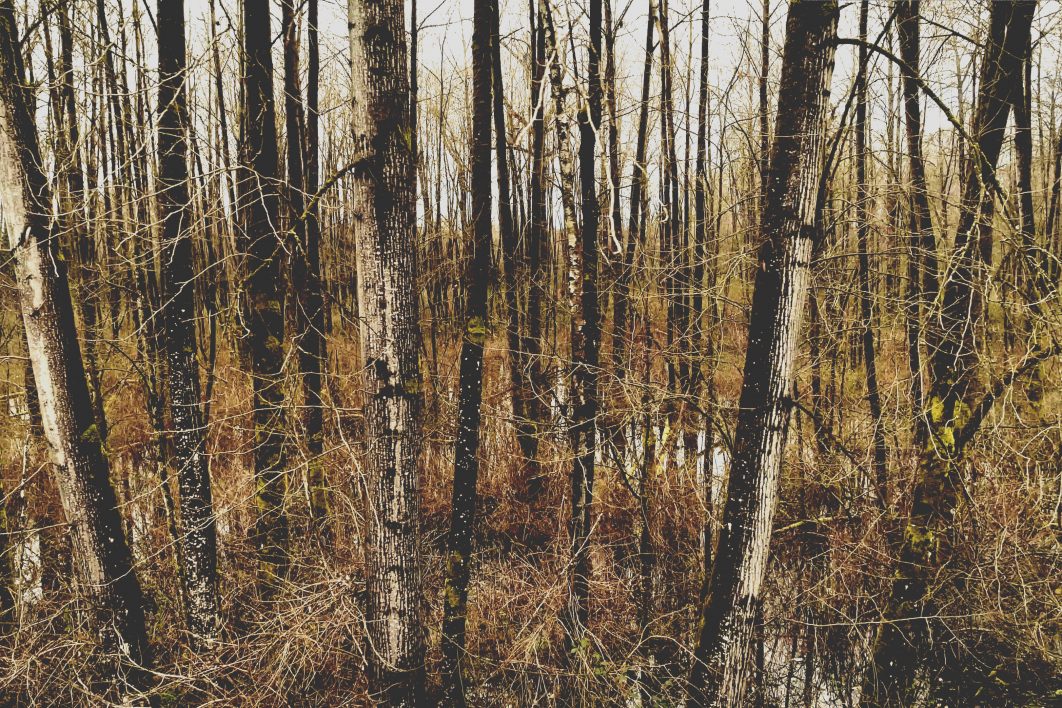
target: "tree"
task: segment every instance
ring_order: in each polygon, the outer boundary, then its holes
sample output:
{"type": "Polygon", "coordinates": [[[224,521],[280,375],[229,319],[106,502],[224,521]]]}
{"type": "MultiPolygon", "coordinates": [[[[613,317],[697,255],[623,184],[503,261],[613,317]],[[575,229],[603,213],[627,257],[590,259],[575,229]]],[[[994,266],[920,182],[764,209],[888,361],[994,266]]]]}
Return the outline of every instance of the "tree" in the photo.
{"type": "Polygon", "coordinates": [[[356,153],[351,173],[361,347],[363,369],[368,521],[366,562],[368,571],[367,618],[371,693],[380,702],[392,705],[417,705],[423,688],[424,650],[420,557],[420,510],[418,460],[422,396],[419,360],[420,339],[415,282],[416,264],[414,233],[414,171],[412,147],[408,141],[410,113],[403,3],[397,0],[349,0],[348,11],[352,65],[353,125],[356,153]]]}
{"type": "Polygon", "coordinates": [[[976,143],[966,174],[952,266],[943,273],[940,312],[927,319],[931,379],[924,411],[926,436],[918,452],[918,464],[911,511],[903,530],[897,570],[874,644],[873,661],[865,679],[863,694],[872,705],[892,705],[906,702],[917,675],[926,644],[927,618],[933,615],[931,582],[941,563],[944,543],[958,500],[964,448],[980,422],[974,414],[980,401],[982,388],[978,378],[978,355],[970,322],[977,312],[975,292],[980,286],[981,246],[985,193],[998,186],[995,171],[1009,114],[1011,87],[1022,82],[1022,60],[1036,6],[1034,1],[1013,2],[996,0],[991,5],[989,40],[982,61],[973,133],[976,143]]]}
{"type": "Polygon", "coordinates": [[[269,7],[269,0],[244,0],[243,11],[244,88],[243,93],[241,162],[238,185],[241,250],[245,257],[246,297],[244,307],[249,337],[244,349],[250,364],[254,394],[252,409],[254,424],[254,468],[256,479],[258,514],[255,533],[260,563],[260,577],[267,590],[287,573],[289,527],[284,507],[287,484],[288,453],[285,430],[286,420],[283,389],[285,292],[283,274],[284,243],[279,232],[278,158],[269,7]]]}
{"type": "Polygon", "coordinates": [[[15,261],[21,311],[51,460],[55,466],[61,500],[68,523],[78,577],[88,605],[88,621],[107,652],[115,654],[114,685],[121,695],[134,694],[151,686],[152,655],[146,633],[142,591],[133,567],[131,553],[124,533],[95,416],[77,336],[65,262],[57,250],[56,224],[50,222],[51,198],[28,99],[15,10],[11,0],[0,0],[0,172],[5,186],[0,192],[0,205],[15,261]]]}
{"type": "Polygon", "coordinates": [[[307,46],[308,62],[305,167],[306,190],[311,199],[306,212],[306,240],[305,245],[306,281],[300,293],[306,297],[299,306],[306,319],[306,331],[302,334],[300,368],[303,373],[304,404],[307,408],[303,424],[305,429],[310,459],[308,473],[311,514],[316,523],[327,531],[330,508],[330,493],[321,458],[324,443],[322,390],[324,367],[327,360],[326,321],[321,266],[321,223],[319,211],[320,166],[319,105],[320,52],[318,34],[318,0],[308,0],[307,33],[307,46]]]}
{"type": "Polygon", "coordinates": [[[465,700],[462,671],[469,581],[477,500],[476,491],[480,434],[483,364],[483,350],[489,328],[488,293],[492,233],[491,190],[492,54],[496,0],[477,0],[474,6],[472,53],[473,63],[472,130],[470,152],[473,231],[466,281],[469,285],[465,303],[465,320],[460,361],[458,413],[450,528],[447,547],[442,636],[443,668],[443,699],[447,705],[464,706],[465,700]]]}
{"type": "MultiPolygon", "coordinates": [[[[861,337],[868,401],[873,427],[873,468],[879,504],[883,510],[888,506],[887,452],[883,425],[874,336],[872,294],[870,276],[869,232],[870,196],[868,188],[867,165],[868,150],[867,143],[867,75],[868,51],[865,45],[859,48],[859,64],[856,81],[856,114],[853,128],[855,132],[856,172],[857,191],[856,202],[858,256],[858,273],[860,292],[861,337]]],[[[862,40],[866,40],[869,4],[867,0],[860,2],[859,33],[862,40]]]]}
{"type": "Polygon", "coordinates": [[[824,125],[832,68],[838,13],[837,3],[797,0],[790,5],[783,56],[781,85],[767,189],[767,202],[753,296],[743,382],[727,497],[715,561],[703,609],[690,685],[690,701],[696,705],[741,705],[748,683],[749,657],[766,566],[780,473],[785,446],[799,330],[807,288],[808,267],[814,239],[816,188],[824,154],[824,125]]]}
{"type": "Polygon", "coordinates": [[[589,617],[589,585],[590,569],[589,546],[596,452],[596,420],[599,408],[598,389],[598,374],[600,339],[600,306],[597,286],[599,253],[598,242],[599,207],[596,189],[596,138],[602,119],[602,89],[600,77],[601,35],[601,0],[590,0],[589,11],[590,39],[587,70],[588,104],[579,110],[580,145],[579,153],[582,229],[580,244],[570,256],[570,270],[578,273],[577,282],[570,281],[573,310],[572,334],[573,386],[571,407],[572,423],[571,435],[574,458],[571,485],[572,502],[570,527],[572,556],[570,576],[570,605],[567,616],[569,640],[576,647],[583,636],[589,617]],[[574,308],[576,292],[579,297],[578,315],[574,308]]]}
{"type": "Polygon", "coordinates": [[[162,274],[165,297],[164,321],[173,448],[172,462],[177,476],[180,503],[179,552],[188,627],[196,641],[215,639],[219,630],[219,603],[216,572],[216,533],[205,439],[196,340],[195,266],[193,261],[192,218],[189,193],[187,151],[186,55],[183,0],[158,0],[158,18],[169,30],[159,33],[159,199],[166,252],[162,274]]]}
{"type": "Polygon", "coordinates": [[[920,55],[919,0],[897,0],[896,8],[898,37],[903,64],[901,70],[905,120],[905,130],[909,157],[910,207],[907,259],[908,289],[905,306],[909,369],[911,373],[912,400],[915,410],[914,437],[917,445],[924,445],[926,433],[922,413],[924,403],[923,399],[921,342],[922,336],[922,301],[933,302],[939,290],[937,271],[936,240],[928,198],[928,188],[922,148],[922,124],[918,80],[920,55]]]}
{"type": "Polygon", "coordinates": [[[284,38],[284,78],[287,149],[286,159],[288,199],[292,245],[292,281],[295,286],[297,337],[303,398],[302,425],[307,447],[307,481],[311,520],[318,529],[326,529],[328,509],[328,489],[321,457],[323,452],[322,357],[324,342],[323,303],[320,278],[320,236],[317,215],[318,148],[316,95],[319,69],[315,4],[308,28],[310,62],[307,94],[315,94],[312,108],[304,107],[300,85],[298,29],[295,19],[295,6],[293,0],[282,0],[282,30],[284,38]],[[306,116],[313,112],[313,125],[311,130],[306,116]]]}

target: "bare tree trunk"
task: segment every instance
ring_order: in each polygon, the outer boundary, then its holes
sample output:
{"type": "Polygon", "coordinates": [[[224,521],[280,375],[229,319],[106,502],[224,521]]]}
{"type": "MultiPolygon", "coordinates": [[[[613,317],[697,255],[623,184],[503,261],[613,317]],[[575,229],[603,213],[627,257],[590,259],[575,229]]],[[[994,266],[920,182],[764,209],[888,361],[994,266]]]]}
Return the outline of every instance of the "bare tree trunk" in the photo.
{"type": "MultiPolygon", "coordinates": [[[[860,306],[862,351],[864,362],[868,400],[873,428],[873,466],[878,502],[884,511],[888,506],[887,454],[877,373],[872,310],[873,306],[870,279],[869,234],[870,195],[868,188],[867,163],[867,69],[868,49],[862,45],[859,49],[859,66],[856,84],[856,112],[854,125],[855,137],[857,197],[856,202],[858,258],[858,273],[860,288],[860,306]]],[[[868,0],[862,0],[860,5],[859,26],[860,39],[866,41],[869,6],[868,0]]]]}
{"type": "MultiPolygon", "coordinates": [[[[709,238],[715,238],[710,225],[707,163],[709,114],[708,109],[708,96],[710,89],[708,82],[710,43],[710,1],[704,0],[702,6],[701,29],[701,46],[695,168],[694,225],[694,260],[691,307],[693,319],[693,377],[690,394],[696,401],[698,395],[704,364],[713,365],[710,348],[705,351],[705,342],[703,302],[705,262],[709,238]]],[[[698,427],[707,432],[703,459],[704,491],[707,510],[702,528],[703,564],[706,582],[710,571],[712,546],[711,511],[713,454],[712,449],[711,421],[698,427]]],[[[696,453],[698,441],[697,428],[688,425],[684,445],[687,456],[696,453]]]]}
{"type": "Polygon", "coordinates": [[[255,438],[254,461],[258,515],[255,532],[263,588],[267,590],[287,573],[289,532],[284,505],[287,486],[288,460],[283,384],[284,346],[284,315],[283,242],[279,229],[278,161],[269,6],[268,0],[243,0],[243,18],[245,75],[243,97],[243,140],[239,183],[241,242],[247,280],[245,314],[250,336],[245,349],[251,366],[254,393],[253,412],[255,438]]]}
{"type": "Polygon", "coordinates": [[[420,552],[420,510],[418,460],[422,395],[419,361],[420,333],[417,310],[413,150],[407,139],[410,121],[406,46],[403,5],[396,0],[377,2],[350,0],[348,6],[352,63],[353,119],[357,162],[351,170],[362,363],[365,380],[364,398],[368,521],[366,562],[368,591],[366,608],[370,664],[370,690],[376,700],[396,707],[420,704],[424,680],[424,647],[420,552]]]}
{"type": "Polygon", "coordinates": [[[718,550],[701,616],[701,625],[690,682],[690,701],[695,705],[741,705],[749,678],[749,661],[762,582],[766,569],[773,516],[778,494],[779,475],[786,442],[798,336],[807,287],[808,267],[812,248],[817,184],[823,158],[824,124],[832,70],[838,11],[836,2],[796,1],[790,5],[783,59],[781,86],[769,178],[763,238],[757,270],[733,460],[718,550]]]}
{"type": "Polygon", "coordinates": [[[56,234],[49,222],[51,201],[26,90],[17,22],[12,0],[0,0],[0,172],[4,186],[0,193],[0,203],[14,256],[23,321],[51,459],[56,467],[60,497],[68,523],[80,585],[89,605],[89,620],[107,652],[115,652],[114,683],[117,692],[127,697],[151,686],[151,651],[147,638],[142,595],[124,533],[83,366],[64,261],[56,246],[56,234]]]}
{"type": "Polygon", "coordinates": [[[645,217],[643,205],[648,187],[648,180],[646,172],[646,160],[648,128],[649,98],[651,83],[652,57],[654,49],[654,27],[657,20],[656,0],[649,0],[647,20],[645,50],[635,158],[631,171],[631,186],[628,227],[622,265],[617,280],[613,314],[612,358],[616,376],[624,377],[627,366],[627,345],[632,333],[629,326],[630,294],[630,284],[633,277],[635,253],[643,238],[645,217]]]}
{"type": "Polygon", "coordinates": [[[300,308],[305,315],[306,330],[301,334],[300,351],[300,369],[303,373],[303,391],[305,411],[303,423],[309,454],[307,481],[309,487],[311,516],[318,530],[329,536],[330,492],[322,458],[324,443],[324,406],[322,396],[323,380],[327,351],[324,297],[321,269],[321,228],[319,216],[319,84],[320,66],[318,28],[318,0],[307,0],[307,98],[305,156],[305,189],[311,200],[305,211],[305,281],[300,291],[300,308]]]}
{"type": "Polygon", "coordinates": [[[922,132],[919,89],[920,41],[920,0],[896,0],[897,28],[901,57],[904,63],[901,67],[905,113],[905,128],[910,167],[911,195],[907,261],[908,281],[908,292],[905,303],[908,356],[911,378],[915,445],[922,446],[926,439],[926,429],[923,416],[924,404],[921,348],[922,330],[922,301],[933,303],[939,290],[937,267],[936,239],[928,199],[928,187],[922,148],[922,132]]]}
{"type": "Polygon", "coordinates": [[[588,50],[588,104],[579,110],[580,145],[579,153],[582,229],[581,240],[571,257],[572,271],[578,270],[579,313],[573,312],[572,340],[573,376],[571,397],[573,466],[571,481],[572,504],[570,529],[572,554],[568,616],[568,640],[577,647],[584,634],[589,619],[590,539],[596,448],[596,420],[599,408],[598,375],[600,336],[600,304],[598,298],[598,231],[600,208],[597,198],[596,171],[596,138],[602,119],[602,92],[600,71],[602,0],[589,0],[590,43],[588,50]]]}
{"type": "Polygon", "coordinates": [[[159,197],[166,253],[162,275],[165,295],[164,319],[173,448],[172,462],[177,476],[180,505],[179,549],[188,627],[196,643],[215,639],[219,630],[219,603],[216,572],[216,536],[200,392],[200,380],[196,349],[195,273],[185,131],[189,129],[185,85],[186,78],[184,0],[158,0],[158,18],[168,29],[159,33],[159,197]]]}
{"type": "MultiPolygon", "coordinates": [[[[532,7],[537,16],[537,23],[533,21],[531,98],[532,102],[531,147],[529,186],[530,215],[527,246],[528,254],[529,286],[527,310],[526,335],[522,338],[521,349],[527,356],[529,391],[525,404],[526,425],[525,454],[530,462],[537,459],[542,424],[546,421],[544,401],[547,387],[543,364],[543,321],[542,306],[546,297],[548,248],[546,204],[545,199],[545,165],[544,152],[545,130],[545,102],[544,79],[546,68],[546,40],[544,0],[532,0],[532,7]]],[[[544,485],[536,462],[526,467],[519,492],[530,506],[534,506],[544,485]]]]}
{"type": "Polygon", "coordinates": [[[465,706],[463,678],[468,591],[477,500],[478,454],[480,434],[484,344],[488,333],[488,294],[492,233],[491,165],[492,79],[493,62],[491,48],[498,38],[492,36],[497,0],[475,0],[472,45],[473,76],[472,127],[470,152],[473,237],[469,247],[471,254],[465,280],[469,288],[465,303],[465,319],[460,362],[458,416],[450,527],[447,548],[444,588],[444,612],[442,628],[443,678],[443,699],[447,705],[465,706]]]}
{"type": "MultiPolygon", "coordinates": [[[[512,387],[511,401],[515,423],[517,441],[523,458],[520,462],[518,493],[522,497],[538,475],[536,425],[537,420],[529,417],[537,408],[532,400],[533,395],[528,378],[528,353],[524,348],[520,313],[520,293],[527,279],[526,261],[521,257],[513,215],[501,64],[501,51],[498,25],[500,21],[497,4],[493,3],[493,15],[490,52],[493,89],[491,95],[498,182],[499,206],[499,227],[502,244],[510,376],[512,387]]],[[[533,80],[532,101],[537,102],[541,77],[533,80]]]]}

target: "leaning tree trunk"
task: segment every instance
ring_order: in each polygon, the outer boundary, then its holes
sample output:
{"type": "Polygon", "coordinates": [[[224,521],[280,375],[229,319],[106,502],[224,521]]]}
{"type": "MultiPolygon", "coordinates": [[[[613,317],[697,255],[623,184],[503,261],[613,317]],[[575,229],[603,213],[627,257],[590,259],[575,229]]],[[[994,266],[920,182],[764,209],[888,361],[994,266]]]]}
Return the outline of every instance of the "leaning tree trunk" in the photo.
{"type": "Polygon", "coordinates": [[[286,420],[283,389],[284,343],[284,314],[283,245],[279,227],[278,161],[269,4],[268,0],[245,0],[243,4],[244,81],[243,98],[243,140],[239,181],[241,246],[245,258],[246,302],[244,306],[250,335],[246,347],[253,380],[254,465],[258,511],[255,533],[260,578],[266,590],[287,573],[289,528],[284,508],[287,479],[286,420]]]}
{"type": "Polygon", "coordinates": [[[477,500],[478,453],[480,434],[484,344],[488,333],[488,287],[492,234],[491,201],[492,44],[498,37],[491,38],[497,0],[475,0],[472,45],[472,83],[471,190],[473,233],[466,279],[468,290],[465,300],[465,322],[460,360],[458,417],[450,528],[446,556],[442,634],[443,674],[443,700],[450,706],[465,706],[462,671],[466,629],[468,588],[477,500]]]}
{"type": "Polygon", "coordinates": [[[749,672],[749,656],[767,561],[773,516],[778,496],[779,475],[785,448],[796,353],[814,234],[816,191],[823,158],[824,124],[832,72],[838,13],[837,3],[797,0],[789,8],[774,145],[771,155],[763,239],[755,282],[743,383],[726,506],[708,593],[704,602],[689,694],[693,705],[741,705],[745,698],[749,672]]]}
{"type": "Polygon", "coordinates": [[[88,602],[89,621],[104,647],[115,655],[114,685],[124,695],[150,686],[151,653],[147,638],[141,588],[133,568],[93,408],[77,336],[65,262],[56,248],[56,233],[49,221],[51,200],[27,94],[20,47],[20,37],[12,0],[0,0],[0,184],[0,206],[15,262],[21,309],[46,437],[56,471],[61,501],[68,522],[80,587],[88,602]]]}
{"type": "Polygon", "coordinates": [[[963,450],[981,387],[977,377],[977,355],[970,313],[976,311],[974,302],[979,264],[978,226],[986,189],[997,185],[995,171],[1009,114],[1012,85],[1021,82],[1021,58],[1028,39],[1036,2],[1013,2],[998,0],[992,4],[991,24],[1000,30],[992,33],[983,59],[974,128],[977,146],[968,165],[956,239],[954,263],[945,275],[940,311],[927,319],[928,338],[931,343],[931,380],[926,403],[926,437],[919,452],[912,507],[900,544],[898,566],[874,646],[872,666],[865,679],[863,693],[869,705],[907,704],[927,641],[927,618],[933,615],[931,583],[942,562],[941,554],[959,497],[958,479],[962,473],[963,450]]]}
{"type": "Polygon", "coordinates": [[[422,400],[419,360],[420,334],[417,310],[413,146],[408,142],[410,114],[403,4],[397,0],[348,0],[352,60],[353,132],[357,152],[351,169],[362,365],[365,378],[364,400],[368,520],[366,557],[367,583],[367,620],[370,663],[370,690],[375,699],[393,706],[419,703],[424,681],[424,647],[420,557],[418,457],[422,400]]]}
{"type": "Polygon", "coordinates": [[[192,225],[193,218],[189,196],[186,130],[187,125],[184,0],[158,0],[158,19],[169,29],[159,33],[159,125],[158,132],[160,204],[166,253],[162,275],[165,295],[164,322],[172,432],[172,462],[177,474],[180,504],[179,561],[184,589],[188,627],[196,641],[215,639],[219,628],[219,603],[216,572],[216,531],[212,503],[196,350],[195,264],[193,260],[192,225]]]}

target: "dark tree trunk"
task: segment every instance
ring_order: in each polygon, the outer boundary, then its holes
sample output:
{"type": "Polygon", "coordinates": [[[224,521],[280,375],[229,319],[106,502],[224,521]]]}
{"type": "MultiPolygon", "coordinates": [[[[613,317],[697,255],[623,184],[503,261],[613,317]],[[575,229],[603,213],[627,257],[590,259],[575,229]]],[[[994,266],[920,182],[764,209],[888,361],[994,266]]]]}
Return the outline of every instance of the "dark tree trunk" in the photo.
{"type": "Polygon", "coordinates": [[[631,172],[631,188],[627,234],[620,271],[618,275],[613,306],[613,324],[612,353],[615,376],[624,378],[627,367],[627,346],[632,334],[630,324],[630,286],[634,273],[635,252],[643,239],[643,227],[645,220],[643,210],[648,184],[646,165],[650,89],[651,85],[652,56],[654,49],[654,27],[657,20],[656,0],[649,0],[646,33],[645,52],[635,157],[631,172]]]}
{"type": "Polygon", "coordinates": [[[444,589],[444,612],[442,628],[442,655],[443,699],[446,705],[465,706],[462,671],[466,629],[467,601],[477,500],[478,453],[480,434],[484,344],[488,333],[488,282],[491,263],[492,221],[491,177],[492,65],[493,24],[497,11],[496,0],[475,0],[472,45],[473,76],[471,148],[470,152],[473,229],[468,269],[465,275],[468,291],[465,301],[465,320],[460,361],[458,413],[450,527],[447,549],[444,589]]]}
{"type": "Polygon", "coordinates": [[[243,139],[239,183],[240,249],[245,260],[246,291],[245,316],[250,335],[245,346],[253,382],[254,467],[258,513],[254,535],[259,554],[260,578],[266,588],[287,573],[289,528],[284,506],[287,486],[288,459],[284,394],[283,389],[285,288],[283,274],[284,243],[279,227],[278,161],[269,4],[268,0],[243,0],[244,89],[242,119],[243,139]]]}
{"type": "Polygon", "coordinates": [[[319,181],[319,87],[320,65],[318,30],[318,0],[307,0],[307,85],[306,135],[304,156],[305,190],[311,201],[305,209],[305,279],[299,292],[300,304],[306,328],[300,335],[300,369],[303,374],[304,417],[303,421],[309,454],[307,481],[309,487],[311,516],[318,530],[329,536],[330,491],[322,459],[324,440],[323,376],[327,357],[325,310],[321,266],[321,230],[318,199],[319,181]]]}
{"type": "Polygon", "coordinates": [[[690,701],[695,705],[741,705],[748,685],[750,654],[761,587],[767,563],[773,515],[778,496],[779,476],[785,448],[800,323],[807,289],[808,268],[814,237],[816,190],[823,159],[824,127],[833,61],[838,12],[835,2],[797,1],[790,5],[783,58],[781,87],[769,176],[763,238],[756,275],[743,384],[727,498],[715,562],[703,610],[690,686],[690,701]]]}
{"type": "MultiPolygon", "coordinates": [[[[854,125],[855,137],[857,197],[856,204],[858,259],[858,272],[860,292],[861,339],[867,390],[867,397],[872,421],[873,467],[878,501],[883,511],[888,505],[887,454],[877,373],[873,320],[873,294],[870,281],[869,226],[870,204],[867,170],[867,69],[868,51],[865,45],[859,47],[859,65],[856,83],[856,112],[854,125]]],[[[860,5],[859,34],[861,40],[866,41],[869,6],[868,0],[862,0],[860,5]]]]}
{"type": "MultiPolygon", "coordinates": [[[[705,341],[703,303],[705,261],[709,238],[715,239],[711,229],[708,200],[707,149],[709,117],[708,106],[709,85],[708,81],[710,38],[709,14],[710,10],[710,0],[704,0],[702,7],[701,30],[701,58],[699,72],[700,89],[698,104],[695,169],[694,224],[694,262],[692,292],[692,304],[694,351],[694,377],[689,395],[696,397],[699,392],[701,366],[705,363],[709,366],[713,365],[711,352],[705,350],[705,341]]],[[[712,536],[711,521],[712,469],[713,455],[711,447],[710,421],[707,426],[699,426],[707,431],[703,460],[704,480],[703,486],[707,511],[702,530],[703,562],[706,582],[711,568],[712,536]]],[[[688,455],[697,450],[697,429],[689,425],[684,443],[688,455]]]]}
{"type": "MultiPolygon", "coordinates": [[[[509,365],[512,388],[511,400],[517,440],[523,457],[517,482],[519,496],[530,502],[525,495],[532,482],[538,475],[536,458],[537,454],[536,421],[528,416],[535,407],[528,377],[528,356],[522,340],[519,298],[527,278],[526,264],[519,252],[518,236],[513,217],[501,61],[498,8],[496,1],[492,6],[493,15],[490,45],[492,86],[491,99],[494,130],[494,142],[497,167],[499,204],[499,227],[502,244],[504,286],[507,318],[507,339],[509,350],[509,365]]],[[[532,90],[532,101],[538,100],[537,90],[532,90]]]]}
{"type": "Polygon", "coordinates": [[[941,557],[958,499],[964,445],[963,434],[980,391],[977,375],[977,355],[970,313],[976,313],[975,294],[979,281],[975,273],[981,265],[979,235],[986,189],[996,185],[995,171],[1009,114],[1011,86],[1021,82],[1023,48],[1027,45],[1036,3],[998,0],[992,3],[990,37],[983,59],[974,128],[978,146],[967,169],[955,247],[955,263],[946,274],[940,313],[927,318],[928,338],[931,344],[931,380],[926,407],[927,438],[920,447],[911,512],[902,535],[899,564],[875,643],[872,666],[865,679],[863,693],[869,705],[893,705],[906,703],[920,667],[924,656],[928,625],[924,618],[933,616],[931,582],[941,564],[941,557]]]}
{"type": "Polygon", "coordinates": [[[922,446],[926,439],[921,348],[922,332],[922,301],[933,303],[939,290],[937,267],[936,239],[928,199],[928,186],[922,148],[922,132],[919,88],[920,44],[920,0],[898,0],[896,8],[898,37],[903,64],[901,68],[907,145],[910,167],[909,175],[911,194],[907,259],[908,289],[905,306],[908,358],[911,377],[915,445],[922,446]]]}
{"type": "MultiPolygon", "coordinates": [[[[531,97],[532,103],[531,158],[529,186],[530,215],[527,245],[528,254],[529,286],[525,335],[521,341],[521,351],[526,353],[528,372],[529,393],[524,402],[527,431],[523,438],[524,454],[530,462],[536,460],[539,445],[540,427],[545,421],[545,408],[542,402],[548,389],[542,361],[543,318],[542,309],[547,293],[548,242],[545,194],[545,158],[544,153],[545,131],[545,102],[544,79],[546,68],[546,45],[545,12],[540,0],[531,0],[537,14],[537,29],[533,27],[531,97]]],[[[536,463],[532,462],[524,471],[519,492],[529,506],[534,507],[544,485],[536,463]]]]}
{"type": "Polygon", "coordinates": [[[570,566],[570,590],[568,614],[568,640],[576,647],[583,636],[589,619],[590,537],[596,449],[596,420],[599,406],[598,393],[598,373],[600,338],[600,306],[598,298],[598,238],[599,208],[596,181],[596,136],[601,124],[602,110],[602,90],[600,78],[601,32],[601,0],[589,0],[590,41],[588,56],[588,105],[579,111],[580,144],[579,158],[582,228],[581,241],[572,257],[572,268],[579,273],[578,284],[580,311],[573,314],[572,341],[573,364],[572,417],[572,445],[574,460],[571,482],[572,503],[570,524],[572,559],[570,566]]]}
{"type": "Polygon", "coordinates": [[[184,0],[158,0],[158,20],[168,28],[159,34],[159,113],[158,132],[160,203],[165,249],[163,281],[165,296],[164,322],[173,449],[172,462],[177,477],[180,503],[179,549],[188,627],[196,643],[216,638],[219,628],[219,603],[216,572],[216,534],[207,457],[196,346],[195,265],[193,261],[192,216],[189,194],[187,154],[186,58],[184,0]]]}

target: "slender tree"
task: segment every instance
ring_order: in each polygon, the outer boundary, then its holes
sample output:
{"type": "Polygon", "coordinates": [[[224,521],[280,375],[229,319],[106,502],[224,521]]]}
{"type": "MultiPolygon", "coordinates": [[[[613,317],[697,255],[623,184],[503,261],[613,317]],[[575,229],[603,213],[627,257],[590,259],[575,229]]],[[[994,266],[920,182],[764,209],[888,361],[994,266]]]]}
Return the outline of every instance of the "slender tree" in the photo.
{"type": "Polygon", "coordinates": [[[159,126],[158,133],[160,202],[165,248],[163,279],[165,298],[165,342],[168,365],[168,384],[173,446],[172,464],[177,475],[180,505],[179,538],[180,562],[189,631],[197,641],[216,638],[219,627],[219,603],[216,572],[216,533],[207,456],[196,345],[195,267],[193,262],[192,217],[190,206],[186,139],[187,121],[184,0],[158,0],[158,18],[169,30],[159,33],[159,126]]]}
{"type": "Polygon", "coordinates": [[[476,482],[478,477],[483,367],[483,351],[489,328],[487,294],[492,234],[491,192],[492,52],[494,19],[497,13],[496,0],[475,0],[472,45],[473,80],[471,150],[471,191],[473,226],[466,277],[468,291],[465,301],[465,321],[460,362],[458,415],[450,526],[447,548],[442,635],[443,669],[443,699],[447,705],[463,706],[465,702],[462,672],[467,612],[467,600],[477,500],[476,482]]]}
{"type": "Polygon", "coordinates": [[[526,353],[529,390],[525,402],[526,429],[523,436],[526,456],[530,463],[525,469],[521,492],[528,504],[534,505],[542,490],[543,482],[536,462],[540,438],[540,425],[544,422],[545,410],[543,402],[547,389],[545,370],[542,360],[543,346],[543,304],[546,298],[546,287],[548,260],[547,214],[545,192],[545,101],[546,41],[544,0],[532,0],[532,13],[537,15],[537,21],[532,21],[531,114],[531,147],[529,185],[529,224],[527,241],[529,286],[525,332],[519,349],[526,353]]]}
{"type": "Polygon", "coordinates": [[[362,361],[365,384],[364,400],[368,520],[366,564],[368,573],[367,614],[371,693],[378,702],[394,706],[419,705],[423,691],[424,650],[420,552],[420,512],[418,458],[422,396],[419,357],[420,342],[415,281],[416,268],[413,151],[408,139],[410,114],[403,4],[397,0],[349,0],[348,11],[352,63],[353,127],[356,158],[351,174],[362,361]]]}
{"type": "Polygon", "coordinates": [[[320,55],[318,23],[319,0],[307,0],[307,91],[305,157],[305,188],[310,200],[305,211],[305,279],[300,290],[300,309],[305,319],[305,329],[300,338],[300,369],[303,374],[303,391],[305,411],[303,420],[309,456],[307,479],[310,492],[311,516],[320,529],[328,531],[328,516],[330,512],[330,491],[321,458],[324,450],[324,405],[322,397],[324,367],[327,357],[325,310],[321,265],[321,228],[318,191],[320,186],[320,109],[319,105],[320,55]]]}
{"type": "Polygon", "coordinates": [[[930,209],[925,164],[922,148],[922,123],[919,91],[920,35],[920,0],[897,0],[896,8],[898,37],[903,64],[901,70],[910,184],[910,209],[907,257],[908,293],[905,302],[908,355],[914,409],[914,437],[917,445],[924,444],[926,432],[922,412],[924,403],[923,398],[921,342],[922,338],[922,302],[933,302],[939,290],[936,239],[930,209]]]}
{"type": "MultiPolygon", "coordinates": [[[[870,196],[868,187],[867,164],[868,153],[867,138],[867,93],[868,51],[866,46],[859,46],[859,64],[856,81],[856,110],[853,128],[855,132],[854,141],[856,164],[856,205],[858,260],[858,274],[860,290],[861,341],[865,371],[867,394],[873,429],[873,468],[879,505],[884,509],[888,503],[887,454],[878,381],[873,319],[873,293],[871,289],[870,274],[869,234],[870,196]]],[[[860,4],[859,23],[859,37],[866,41],[869,6],[868,0],[862,0],[860,4]]]]}
{"type": "Polygon", "coordinates": [[[573,315],[572,338],[573,365],[572,420],[572,443],[574,458],[571,486],[572,502],[570,527],[572,555],[570,576],[569,641],[577,644],[585,631],[589,617],[590,537],[596,449],[596,419],[599,407],[598,392],[598,373],[600,338],[600,309],[597,286],[599,253],[598,242],[599,207],[596,189],[596,138],[602,119],[602,90],[600,73],[602,0],[589,0],[590,41],[587,66],[588,102],[579,112],[580,143],[579,152],[582,227],[581,240],[571,258],[571,268],[578,271],[579,312],[573,315]]]}
{"type": "Polygon", "coordinates": [[[283,274],[284,245],[279,230],[278,158],[269,5],[268,0],[244,0],[243,5],[243,55],[244,66],[241,161],[238,183],[241,252],[245,260],[246,292],[244,310],[249,334],[244,350],[250,363],[253,387],[254,465],[258,511],[255,534],[259,555],[261,580],[267,588],[287,572],[289,527],[284,507],[287,484],[288,451],[285,436],[286,419],[283,388],[285,292],[283,274]]]}
{"type": "MultiPolygon", "coordinates": [[[[693,318],[693,330],[696,380],[692,383],[690,395],[695,397],[699,394],[701,364],[706,358],[708,366],[712,365],[711,351],[705,351],[705,342],[703,302],[705,262],[711,230],[708,199],[708,127],[710,119],[708,109],[708,99],[710,91],[708,80],[710,41],[710,0],[702,2],[699,83],[695,168],[694,209],[694,264],[691,307],[693,318]]],[[[710,424],[705,427],[706,435],[703,469],[705,501],[708,512],[702,529],[703,559],[706,582],[711,567],[712,533],[710,516],[712,493],[712,437],[710,424]]],[[[696,432],[691,437],[688,432],[684,446],[687,451],[696,450],[697,443],[696,432]]]]}
{"type": "Polygon", "coordinates": [[[786,438],[800,323],[807,290],[808,267],[814,238],[816,188],[824,154],[824,126],[833,60],[838,14],[838,3],[800,0],[790,3],[783,57],[781,85],[769,174],[767,203],[749,326],[748,345],[729,485],[717,553],[703,609],[690,684],[690,701],[695,705],[742,705],[748,685],[750,652],[768,553],[786,438]]]}
{"type": "Polygon", "coordinates": [[[654,29],[657,18],[657,0],[649,0],[646,27],[646,35],[638,125],[634,163],[631,169],[631,188],[629,200],[629,217],[626,240],[613,303],[613,320],[612,355],[616,376],[625,377],[627,342],[631,338],[630,324],[630,285],[634,275],[635,252],[644,238],[644,226],[646,219],[644,204],[648,188],[646,157],[648,140],[649,96],[651,86],[652,56],[655,48],[654,29]]]}

